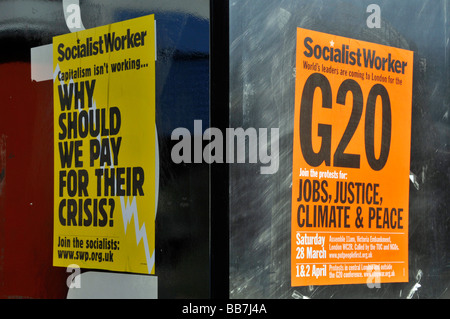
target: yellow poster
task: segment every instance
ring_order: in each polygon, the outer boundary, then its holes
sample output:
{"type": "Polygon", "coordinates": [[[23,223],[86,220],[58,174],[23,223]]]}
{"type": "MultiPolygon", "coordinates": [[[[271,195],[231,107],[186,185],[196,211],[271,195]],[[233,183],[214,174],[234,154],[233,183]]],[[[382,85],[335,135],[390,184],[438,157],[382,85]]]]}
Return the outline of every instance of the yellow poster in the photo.
{"type": "Polygon", "coordinates": [[[155,66],[155,17],[151,15],[91,29],[59,36],[53,38],[54,96],[54,228],[53,265],[65,267],[74,263],[82,268],[90,268],[139,273],[154,274],[155,266],[155,66]]]}
{"type": "Polygon", "coordinates": [[[298,28],[297,35],[295,107],[293,162],[291,232],[291,286],[347,284],[361,283],[371,285],[388,282],[408,282],[408,223],[413,61],[413,52],[396,48],[298,28]]]}

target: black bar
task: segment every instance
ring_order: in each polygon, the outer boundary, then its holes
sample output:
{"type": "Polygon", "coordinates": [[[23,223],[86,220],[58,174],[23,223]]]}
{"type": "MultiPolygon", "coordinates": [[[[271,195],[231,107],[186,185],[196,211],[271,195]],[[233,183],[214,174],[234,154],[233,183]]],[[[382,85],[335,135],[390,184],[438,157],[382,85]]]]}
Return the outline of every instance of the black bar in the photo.
{"type": "MultiPolygon", "coordinates": [[[[228,164],[212,163],[210,167],[210,269],[210,294],[212,299],[229,299],[229,194],[228,187],[229,183],[228,164]]],[[[228,0],[210,0],[210,7],[210,125],[224,132],[229,124],[229,6],[228,0]]]]}

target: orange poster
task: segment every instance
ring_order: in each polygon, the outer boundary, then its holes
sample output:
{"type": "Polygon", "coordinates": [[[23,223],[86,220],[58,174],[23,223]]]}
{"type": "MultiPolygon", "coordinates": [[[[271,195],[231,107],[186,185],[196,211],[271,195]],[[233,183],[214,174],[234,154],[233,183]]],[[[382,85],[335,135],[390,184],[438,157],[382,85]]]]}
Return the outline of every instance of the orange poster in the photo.
{"type": "Polygon", "coordinates": [[[408,221],[413,62],[413,52],[396,48],[298,28],[297,37],[295,107],[293,162],[291,237],[291,286],[349,284],[362,284],[375,285],[380,283],[408,281],[408,221]]]}

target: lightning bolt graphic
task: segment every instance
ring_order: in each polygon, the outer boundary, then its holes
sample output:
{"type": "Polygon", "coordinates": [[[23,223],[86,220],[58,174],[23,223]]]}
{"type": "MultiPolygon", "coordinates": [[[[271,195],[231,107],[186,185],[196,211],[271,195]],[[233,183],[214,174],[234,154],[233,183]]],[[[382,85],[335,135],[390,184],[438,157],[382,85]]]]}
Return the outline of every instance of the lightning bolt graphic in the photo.
{"type": "Polygon", "coordinates": [[[136,236],[136,244],[138,245],[142,238],[144,245],[147,263],[148,273],[150,274],[154,264],[155,260],[154,253],[150,256],[150,254],[146,231],[145,224],[144,222],[141,228],[139,228],[138,212],[137,209],[136,198],[134,196],[130,205],[128,197],[126,204],[123,195],[120,199],[121,204],[123,221],[124,225],[125,233],[126,234],[128,224],[130,223],[132,218],[134,219],[135,232],[136,236]]]}

